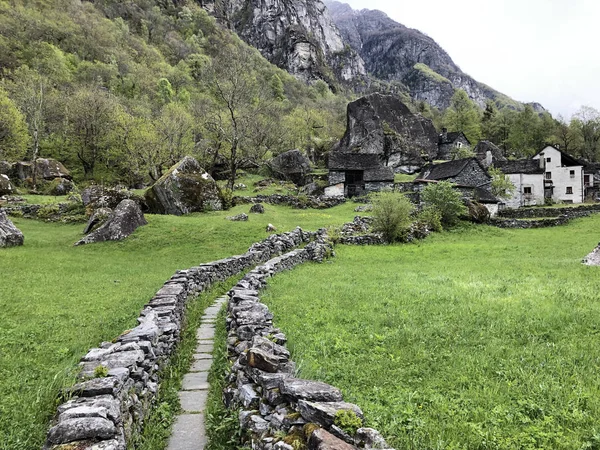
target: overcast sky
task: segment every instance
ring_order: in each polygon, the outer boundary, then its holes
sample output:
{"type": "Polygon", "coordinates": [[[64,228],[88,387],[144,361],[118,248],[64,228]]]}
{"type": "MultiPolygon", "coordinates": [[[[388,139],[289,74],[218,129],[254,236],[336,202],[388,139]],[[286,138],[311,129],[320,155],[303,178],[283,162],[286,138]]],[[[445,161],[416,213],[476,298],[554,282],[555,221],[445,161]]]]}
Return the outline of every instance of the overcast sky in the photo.
{"type": "Polygon", "coordinates": [[[584,104],[600,110],[600,0],[362,0],[340,0],[350,4],[355,9],[378,9],[385,12],[393,19],[409,27],[418,29],[436,40],[462,70],[476,79],[517,100],[525,102],[538,101],[556,117],[560,113],[567,119],[584,104]]]}

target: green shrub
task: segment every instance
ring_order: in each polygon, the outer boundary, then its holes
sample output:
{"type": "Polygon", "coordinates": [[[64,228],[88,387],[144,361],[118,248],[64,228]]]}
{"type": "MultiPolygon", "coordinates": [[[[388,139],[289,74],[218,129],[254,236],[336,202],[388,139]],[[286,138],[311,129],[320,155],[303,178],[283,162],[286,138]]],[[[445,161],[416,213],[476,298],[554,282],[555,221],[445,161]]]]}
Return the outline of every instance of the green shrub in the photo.
{"type": "Polygon", "coordinates": [[[340,410],[335,413],[334,419],[334,424],[343,430],[353,436],[359,428],[362,427],[362,420],[358,417],[354,411],[350,410],[340,410]]]}
{"type": "Polygon", "coordinates": [[[387,242],[394,242],[401,241],[404,235],[407,231],[411,223],[411,214],[414,210],[414,206],[404,194],[386,191],[371,195],[373,206],[373,230],[381,233],[387,242]]]}
{"type": "Polygon", "coordinates": [[[443,182],[429,184],[422,192],[422,198],[426,208],[432,207],[440,211],[442,224],[450,226],[455,225],[459,220],[460,216],[467,214],[467,209],[462,200],[461,193],[453,188],[453,183],[442,181],[443,182]]]}
{"type": "Polygon", "coordinates": [[[417,220],[427,225],[428,229],[432,231],[438,232],[443,230],[441,219],[442,216],[440,211],[435,206],[431,205],[424,208],[422,210],[418,215],[417,220]]]}
{"type": "Polygon", "coordinates": [[[233,200],[234,194],[232,190],[228,189],[222,189],[221,192],[221,197],[223,205],[223,210],[227,210],[234,206],[234,204],[233,200]]]}
{"type": "Polygon", "coordinates": [[[100,365],[96,367],[94,371],[94,377],[97,378],[103,378],[108,376],[108,373],[109,371],[107,367],[102,365],[100,365]]]}
{"type": "Polygon", "coordinates": [[[59,214],[60,210],[59,205],[57,204],[51,204],[43,206],[39,209],[37,214],[38,218],[43,219],[49,219],[59,214]]]}

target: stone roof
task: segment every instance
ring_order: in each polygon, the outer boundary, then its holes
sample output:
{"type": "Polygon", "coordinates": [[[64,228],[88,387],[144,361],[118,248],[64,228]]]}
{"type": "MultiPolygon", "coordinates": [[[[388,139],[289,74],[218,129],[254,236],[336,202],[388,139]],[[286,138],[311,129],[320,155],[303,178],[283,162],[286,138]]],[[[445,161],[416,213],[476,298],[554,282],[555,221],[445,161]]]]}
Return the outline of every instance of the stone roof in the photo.
{"type": "Polygon", "coordinates": [[[502,150],[492,142],[485,140],[481,140],[474,149],[474,151],[479,159],[482,160],[486,158],[487,151],[491,152],[494,162],[499,161],[504,161],[508,160],[504,156],[502,150]]]}
{"type": "Polygon", "coordinates": [[[465,168],[474,158],[467,158],[463,159],[455,160],[430,166],[431,169],[428,175],[423,178],[430,180],[442,180],[455,177],[461,173],[465,168]]]}
{"type": "Polygon", "coordinates": [[[467,142],[469,142],[468,140],[462,131],[458,131],[456,132],[449,132],[440,134],[439,137],[438,143],[439,145],[446,144],[451,144],[455,142],[459,137],[463,136],[467,142]]]}
{"type": "Polygon", "coordinates": [[[364,153],[356,153],[332,151],[329,155],[328,165],[327,165],[330,170],[356,170],[377,169],[383,166],[383,163],[381,159],[381,155],[364,153]]]}
{"type": "Polygon", "coordinates": [[[540,164],[538,160],[528,159],[521,159],[517,160],[512,160],[500,162],[495,162],[494,165],[495,167],[500,169],[503,173],[508,174],[541,174],[545,172],[544,168],[540,167],[540,164]]]}

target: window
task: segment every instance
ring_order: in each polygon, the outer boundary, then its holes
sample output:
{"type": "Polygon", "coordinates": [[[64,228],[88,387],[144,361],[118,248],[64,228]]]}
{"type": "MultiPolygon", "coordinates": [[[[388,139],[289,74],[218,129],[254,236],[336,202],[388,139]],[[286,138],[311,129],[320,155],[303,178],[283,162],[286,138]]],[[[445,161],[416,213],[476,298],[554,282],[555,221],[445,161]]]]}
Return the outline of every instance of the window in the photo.
{"type": "Polygon", "coordinates": [[[570,170],[570,178],[575,178],[575,170],[570,170]]]}
{"type": "Polygon", "coordinates": [[[532,194],[532,187],[524,187],[523,193],[526,194],[532,194]]]}
{"type": "Polygon", "coordinates": [[[549,156],[547,159],[546,157],[546,162],[549,163],[551,162],[551,158],[549,156]]]}
{"type": "Polygon", "coordinates": [[[566,194],[573,194],[573,190],[572,187],[568,186],[570,187],[566,187],[566,194]]]}
{"type": "Polygon", "coordinates": [[[546,180],[551,180],[552,176],[552,173],[550,172],[546,172],[545,175],[546,180]]]}
{"type": "Polygon", "coordinates": [[[458,149],[463,147],[463,143],[461,142],[456,142],[455,145],[456,149],[457,147],[458,149]]]}

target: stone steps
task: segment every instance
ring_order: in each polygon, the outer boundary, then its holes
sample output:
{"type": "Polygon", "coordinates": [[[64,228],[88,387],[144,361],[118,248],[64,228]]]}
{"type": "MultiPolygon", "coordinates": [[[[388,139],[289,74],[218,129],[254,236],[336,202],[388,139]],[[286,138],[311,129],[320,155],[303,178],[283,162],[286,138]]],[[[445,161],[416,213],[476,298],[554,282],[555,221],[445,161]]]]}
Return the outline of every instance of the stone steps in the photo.
{"type": "Polygon", "coordinates": [[[213,360],[212,353],[214,346],[215,324],[217,315],[223,305],[228,301],[228,296],[217,298],[214,304],[206,309],[201,319],[201,324],[196,333],[197,345],[191,366],[188,373],[184,376],[182,386],[179,396],[182,412],[176,419],[168,445],[167,450],[203,450],[207,444],[207,440],[204,421],[209,388],[208,376],[213,360]]]}

